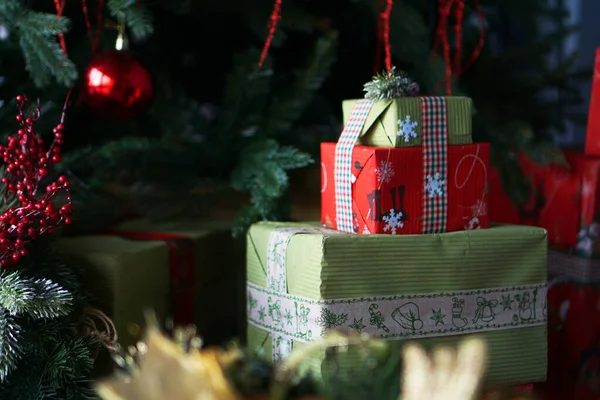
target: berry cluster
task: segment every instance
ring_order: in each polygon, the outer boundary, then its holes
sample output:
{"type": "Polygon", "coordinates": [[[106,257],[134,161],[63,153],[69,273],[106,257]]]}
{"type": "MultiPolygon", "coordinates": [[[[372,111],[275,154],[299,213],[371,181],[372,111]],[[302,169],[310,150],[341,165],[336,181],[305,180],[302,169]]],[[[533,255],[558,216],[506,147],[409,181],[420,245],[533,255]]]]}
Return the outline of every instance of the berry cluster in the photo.
{"type": "Polygon", "coordinates": [[[0,147],[0,153],[5,164],[4,174],[1,181],[4,185],[4,203],[7,208],[0,216],[0,266],[5,269],[14,266],[19,259],[27,254],[26,244],[40,236],[50,233],[61,223],[69,224],[72,205],[68,179],[61,175],[58,180],[47,185],[43,194],[38,193],[42,180],[48,173],[48,167],[61,161],[60,147],[63,142],[63,121],[53,130],[54,139],[48,150],[44,150],[44,144],[42,138],[36,134],[34,126],[40,115],[39,101],[37,107],[33,108],[24,96],[16,96],[19,114],[16,118],[20,125],[16,136],[8,136],[8,144],[0,147]],[[62,191],[65,196],[61,199],[56,198],[62,191]],[[63,202],[62,207],[56,204],[57,200],[63,202]]]}

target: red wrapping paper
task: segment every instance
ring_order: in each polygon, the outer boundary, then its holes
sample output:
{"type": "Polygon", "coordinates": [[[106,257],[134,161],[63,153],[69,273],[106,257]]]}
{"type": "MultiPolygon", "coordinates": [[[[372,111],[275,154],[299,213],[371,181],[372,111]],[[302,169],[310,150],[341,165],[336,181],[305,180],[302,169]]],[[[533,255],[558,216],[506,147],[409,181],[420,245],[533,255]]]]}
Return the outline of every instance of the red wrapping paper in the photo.
{"type": "Polygon", "coordinates": [[[528,203],[522,207],[516,207],[502,191],[500,181],[495,171],[491,174],[490,185],[490,218],[492,222],[522,224],[539,226],[548,230],[549,245],[559,250],[573,251],[582,256],[589,257],[599,254],[600,246],[596,224],[597,217],[600,210],[600,159],[586,156],[579,151],[567,150],[565,156],[569,166],[556,165],[540,166],[533,163],[524,157],[520,157],[523,173],[529,178],[532,188],[532,197],[528,203]]]}
{"type": "MultiPolygon", "coordinates": [[[[423,200],[423,151],[422,147],[404,148],[381,148],[361,146],[355,146],[352,155],[352,173],[355,178],[352,187],[352,203],[354,232],[360,234],[388,234],[393,233],[385,219],[389,219],[392,208],[395,214],[402,213],[401,226],[396,228],[395,234],[420,234],[422,230],[423,200]]],[[[489,144],[455,145],[447,147],[448,160],[447,187],[448,197],[446,227],[447,232],[489,227],[487,210],[489,158],[489,144]]],[[[336,143],[321,143],[322,181],[322,223],[329,228],[337,229],[334,178],[334,163],[336,143]]]]}
{"type": "Polygon", "coordinates": [[[195,323],[195,286],[196,278],[195,241],[191,238],[185,236],[161,232],[133,231],[125,230],[118,230],[107,232],[110,234],[123,237],[132,240],[147,240],[164,241],[167,245],[169,249],[169,257],[170,263],[169,268],[171,280],[171,313],[175,325],[185,326],[195,323]]]}
{"type": "Polygon", "coordinates": [[[595,286],[589,285],[580,286],[568,283],[562,283],[551,287],[548,294],[549,350],[549,366],[547,383],[540,385],[539,392],[551,395],[555,398],[563,400],[596,400],[600,398],[600,292],[595,286]]]}
{"type": "Polygon", "coordinates": [[[588,156],[600,156],[600,48],[596,52],[594,69],[592,81],[592,88],[588,118],[588,123],[587,130],[585,151],[588,156]]]}

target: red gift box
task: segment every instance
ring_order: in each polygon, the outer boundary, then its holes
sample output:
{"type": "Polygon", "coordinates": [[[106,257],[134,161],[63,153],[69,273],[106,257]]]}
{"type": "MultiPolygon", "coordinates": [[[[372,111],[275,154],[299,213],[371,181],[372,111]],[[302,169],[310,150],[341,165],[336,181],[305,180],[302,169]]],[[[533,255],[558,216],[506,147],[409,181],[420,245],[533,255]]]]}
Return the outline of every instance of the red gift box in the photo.
{"type": "MultiPolygon", "coordinates": [[[[362,146],[355,146],[352,152],[351,162],[353,178],[351,193],[352,201],[353,229],[355,233],[391,234],[419,234],[424,232],[424,203],[427,199],[424,195],[423,168],[424,151],[422,147],[402,148],[381,148],[362,146]]],[[[455,145],[447,147],[447,180],[445,184],[447,191],[447,203],[441,213],[446,215],[444,231],[450,232],[489,226],[487,210],[489,157],[489,144],[455,145]]],[[[336,209],[335,164],[336,143],[321,143],[322,178],[322,224],[337,230],[336,209]]]]}
{"type": "Polygon", "coordinates": [[[561,400],[596,400],[600,398],[600,292],[595,286],[589,285],[580,286],[567,283],[562,283],[550,287],[548,294],[549,352],[549,366],[547,382],[542,385],[542,392],[551,393],[561,400]]]}
{"type": "Polygon", "coordinates": [[[548,239],[551,246],[561,250],[575,251],[579,255],[587,257],[600,254],[600,243],[598,236],[600,229],[596,223],[600,207],[600,160],[583,154],[579,151],[569,150],[563,152],[569,166],[556,165],[540,166],[533,163],[524,157],[520,158],[523,173],[529,178],[532,189],[532,198],[525,206],[518,208],[503,194],[499,179],[495,171],[491,174],[490,185],[490,218],[492,222],[525,224],[539,226],[548,230],[548,239]]]}
{"type": "Polygon", "coordinates": [[[600,156],[600,48],[596,52],[594,69],[592,83],[592,87],[589,111],[585,151],[586,154],[592,156],[600,156]]]}

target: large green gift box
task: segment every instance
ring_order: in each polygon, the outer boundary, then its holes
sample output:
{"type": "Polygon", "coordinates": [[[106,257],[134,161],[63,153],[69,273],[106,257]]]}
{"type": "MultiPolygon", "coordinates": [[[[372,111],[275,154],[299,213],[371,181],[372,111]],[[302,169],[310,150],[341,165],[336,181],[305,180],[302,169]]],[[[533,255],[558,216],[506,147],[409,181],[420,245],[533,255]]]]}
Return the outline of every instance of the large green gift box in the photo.
{"type": "Polygon", "coordinates": [[[353,235],[322,228],[318,224],[261,222],[252,226],[247,235],[247,294],[248,344],[251,348],[264,347],[264,351],[276,361],[295,348],[320,338],[329,328],[364,333],[389,340],[418,339],[426,346],[437,344],[455,344],[466,334],[479,334],[489,343],[490,361],[487,374],[487,382],[524,383],[543,381],[546,375],[547,357],[546,323],[547,235],[545,229],[522,226],[494,226],[489,229],[426,235],[353,235]]]}
{"type": "MultiPolygon", "coordinates": [[[[383,147],[413,147],[422,145],[421,129],[422,129],[421,119],[423,105],[420,97],[406,97],[396,99],[375,102],[360,133],[359,144],[368,146],[383,147]]],[[[447,130],[448,144],[453,145],[472,144],[472,103],[471,98],[454,96],[439,97],[444,105],[445,110],[440,114],[445,116],[447,130]]],[[[347,100],[342,103],[344,125],[347,123],[358,100],[347,100]]]]}
{"type": "Polygon", "coordinates": [[[60,239],[59,244],[61,251],[79,261],[87,284],[91,291],[93,305],[103,310],[115,322],[119,335],[121,345],[133,345],[138,338],[145,323],[144,310],[155,310],[161,320],[173,317],[176,324],[194,323],[207,345],[222,344],[243,335],[245,329],[244,308],[244,279],[243,242],[231,238],[231,223],[175,220],[160,222],[137,220],[122,224],[103,235],[80,236],[60,239]]]}

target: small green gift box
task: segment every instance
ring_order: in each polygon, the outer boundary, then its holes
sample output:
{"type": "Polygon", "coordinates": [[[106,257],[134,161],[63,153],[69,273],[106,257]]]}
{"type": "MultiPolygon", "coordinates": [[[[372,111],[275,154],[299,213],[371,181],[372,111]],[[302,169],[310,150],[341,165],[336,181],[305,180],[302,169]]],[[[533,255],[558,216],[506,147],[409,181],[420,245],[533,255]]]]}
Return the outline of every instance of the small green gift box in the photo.
{"type": "Polygon", "coordinates": [[[247,234],[247,293],[248,345],[252,348],[263,346],[265,353],[277,361],[292,350],[322,337],[329,330],[353,331],[388,340],[418,339],[424,345],[454,345],[468,334],[479,334],[487,341],[490,351],[490,361],[487,373],[487,382],[524,383],[543,381],[546,375],[547,355],[546,323],[547,233],[542,228],[519,226],[496,226],[489,229],[426,235],[354,235],[326,229],[312,223],[283,223],[264,222],[253,225],[247,234]]]}
{"type": "MultiPolygon", "coordinates": [[[[428,111],[423,109],[423,103],[420,97],[404,97],[390,100],[379,101],[374,104],[367,118],[360,135],[359,144],[368,146],[383,147],[413,147],[422,145],[422,138],[421,134],[423,113],[428,111]]],[[[443,109],[435,111],[444,124],[439,125],[445,127],[449,145],[472,144],[472,102],[470,98],[455,96],[447,97],[438,97],[443,109]]],[[[343,114],[344,126],[348,121],[354,107],[359,100],[345,100],[343,104],[343,114]]]]}

